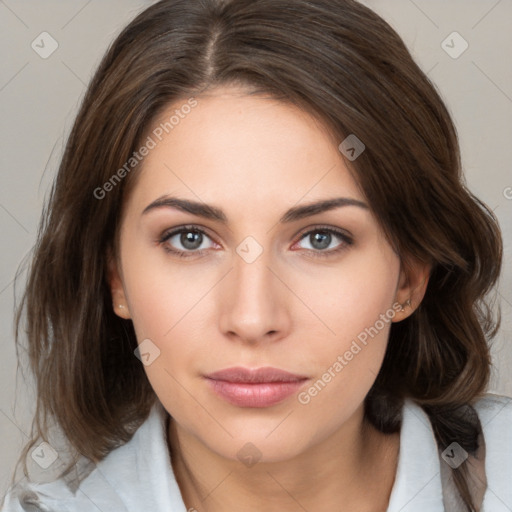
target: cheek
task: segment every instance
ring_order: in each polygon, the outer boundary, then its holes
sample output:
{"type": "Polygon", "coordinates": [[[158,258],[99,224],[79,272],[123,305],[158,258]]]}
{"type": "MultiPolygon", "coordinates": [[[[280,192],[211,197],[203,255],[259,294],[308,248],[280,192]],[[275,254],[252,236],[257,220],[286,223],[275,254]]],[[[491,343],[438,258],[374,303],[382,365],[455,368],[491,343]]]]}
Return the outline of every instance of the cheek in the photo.
{"type": "Polygon", "coordinates": [[[126,244],[127,257],[123,263],[124,279],[129,308],[136,332],[139,341],[146,338],[154,339],[156,343],[165,343],[174,337],[176,329],[184,324],[193,325],[190,318],[203,300],[208,291],[215,283],[215,275],[200,265],[195,265],[185,262],[181,264],[174,259],[172,265],[170,259],[162,249],[138,249],[136,243],[130,243],[129,238],[126,244]]]}
{"type": "Polygon", "coordinates": [[[197,305],[198,299],[197,294],[185,287],[187,293],[175,293],[180,283],[173,279],[172,287],[166,278],[153,282],[150,275],[139,274],[140,281],[132,282],[130,307],[133,311],[132,318],[146,375],[155,393],[169,413],[182,424],[192,427],[194,418],[200,417],[205,412],[200,410],[198,402],[191,400],[190,392],[194,392],[194,386],[191,386],[191,377],[204,341],[198,334],[199,326],[194,320],[194,312],[199,309],[197,305]],[[144,352],[151,354],[145,363],[144,352]]]}
{"type": "Polygon", "coordinates": [[[206,326],[204,320],[204,309],[208,300],[207,293],[215,283],[212,274],[189,266],[187,271],[180,269],[178,264],[172,266],[156,259],[148,264],[148,255],[133,249],[123,265],[127,299],[146,374],[158,397],[172,414],[179,417],[179,411],[175,411],[177,404],[179,409],[185,407],[192,415],[195,403],[184,390],[189,388],[189,381],[198,365],[198,360],[207,358],[205,332],[211,331],[213,325],[206,326]],[[149,354],[146,358],[143,354],[149,354]]]}
{"type": "MultiPolygon", "coordinates": [[[[390,249],[378,247],[378,250],[358,253],[357,257],[347,259],[344,266],[329,276],[316,275],[316,291],[324,284],[325,294],[308,292],[308,304],[329,330],[323,329],[324,334],[319,337],[313,351],[309,350],[310,364],[317,376],[316,380],[298,396],[298,402],[311,413],[335,423],[346,419],[364,399],[379,372],[385,353],[392,320],[395,314],[393,307],[400,266],[398,259],[390,249]]],[[[305,294],[312,281],[308,279],[300,293],[305,294]]]]}
{"type": "Polygon", "coordinates": [[[390,323],[387,317],[382,325],[381,314],[394,318],[393,306],[398,281],[400,266],[399,260],[389,247],[379,245],[372,250],[355,252],[342,261],[338,267],[316,270],[314,274],[303,274],[307,276],[296,280],[294,290],[299,297],[304,297],[309,309],[317,319],[316,324],[322,323],[325,341],[316,346],[323,354],[348,350],[352,340],[377,324],[380,339],[387,339],[390,323]]]}

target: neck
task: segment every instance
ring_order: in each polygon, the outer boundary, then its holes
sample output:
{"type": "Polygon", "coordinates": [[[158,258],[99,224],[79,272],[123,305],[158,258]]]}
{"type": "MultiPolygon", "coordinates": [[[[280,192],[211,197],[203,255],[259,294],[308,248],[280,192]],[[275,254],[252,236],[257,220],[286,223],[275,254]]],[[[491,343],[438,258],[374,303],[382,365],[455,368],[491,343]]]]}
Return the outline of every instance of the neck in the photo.
{"type": "Polygon", "coordinates": [[[243,509],[247,511],[320,510],[386,511],[395,476],[399,446],[399,434],[384,435],[365,422],[362,406],[340,429],[327,438],[311,446],[305,451],[282,461],[258,462],[247,467],[237,459],[226,458],[205,446],[197,437],[180,427],[174,420],[170,419],[168,432],[172,464],[187,510],[196,510],[200,512],[224,512],[243,509]]]}

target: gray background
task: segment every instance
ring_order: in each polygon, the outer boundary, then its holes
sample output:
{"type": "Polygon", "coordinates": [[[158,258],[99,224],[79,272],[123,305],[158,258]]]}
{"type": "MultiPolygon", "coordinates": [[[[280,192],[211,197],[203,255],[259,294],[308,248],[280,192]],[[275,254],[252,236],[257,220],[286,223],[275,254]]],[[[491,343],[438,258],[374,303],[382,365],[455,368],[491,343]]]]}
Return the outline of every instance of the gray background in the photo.
{"type": "MultiPolygon", "coordinates": [[[[1,251],[0,284],[0,330],[2,353],[0,362],[0,497],[5,493],[13,466],[30,430],[33,386],[29,375],[18,372],[13,337],[13,305],[21,287],[14,290],[13,281],[16,270],[33,246],[44,198],[55,172],[65,139],[88,81],[107,46],[124,25],[138,12],[152,2],[129,0],[67,0],[0,0],[0,52],[2,57],[0,69],[0,165],[1,179],[0,202],[1,251]],[[46,31],[58,42],[55,53],[44,59],[31,47],[32,41],[42,46],[40,34],[46,31]]],[[[504,270],[497,298],[502,304],[503,324],[493,347],[494,370],[490,391],[512,396],[512,346],[510,341],[512,328],[512,248],[512,72],[511,0],[365,0],[366,4],[383,16],[401,35],[418,62],[437,86],[454,118],[460,137],[465,174],[469,188],[493,209],[501,222],[505,246],[504,270]],[[465,43],[458,36],[447,38],[455,30],[468,44],[467,50],[455,59],[465,43]]],[[[50,49],[50,39],[45,39],[44,49],[50,49]]],[[[23,285],[23,272],[19,282],[23,285]]]]}

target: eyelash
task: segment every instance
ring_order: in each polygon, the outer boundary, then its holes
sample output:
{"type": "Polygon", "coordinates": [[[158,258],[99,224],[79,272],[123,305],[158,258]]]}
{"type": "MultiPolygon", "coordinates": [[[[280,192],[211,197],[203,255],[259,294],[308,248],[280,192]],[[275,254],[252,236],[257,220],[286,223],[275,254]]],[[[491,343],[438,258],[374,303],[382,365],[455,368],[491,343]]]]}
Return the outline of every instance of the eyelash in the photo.
{"type": "MultiPolygon", "coordinates": [[[[320,232],[335,235],[343,241],[338,248],[329,250],[323,250],[305,249],[311,253],[315,257],[324,258],[333,256],[344,250],[353,244],[352,238],[342,231],[331,227],[317,226],[301,234],[298,241],[302,240],[311,234],[320,232]]],[[[165,232],[158,240],[159,245],[162,245],[164,250],[169,253],[181,258],[188,258],[196,256],[202,256],[207,249],[192,251],[183,251],[169,248],[165,243],[176,234],[186,233],[190,232],[199,233],[209,238],[212,238],[202,229],[193,225],[188,225],[176,229],[169,232],[165,232]]]]}

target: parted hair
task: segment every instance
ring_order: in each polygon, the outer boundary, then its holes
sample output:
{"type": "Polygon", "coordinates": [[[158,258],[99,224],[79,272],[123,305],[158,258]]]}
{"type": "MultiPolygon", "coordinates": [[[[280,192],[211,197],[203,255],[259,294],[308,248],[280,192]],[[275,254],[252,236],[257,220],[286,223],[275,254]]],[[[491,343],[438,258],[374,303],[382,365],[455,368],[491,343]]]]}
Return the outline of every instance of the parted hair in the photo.
{"type": "MultiPolygon", "coordinates": [[[[131,320],[123,320],[114,313],[107,278],[107,255],[115,252],[121,209],[143,161],[100,198],[95,194],[138,150],[149,128],[169,104],[192,97],[220,85],[243,85],[250,94],[266,94],[317,115],[339,143],[353,133],[365,144],[365,152],[348,164],[387,238],[405,266],[413,260],[432,264],[425,298],[410,317],[391,326],[387,350],[380,373],[365,400],[365,419],[383,432],[399,431],[404,398],[411,398],[429,414],[440,450],[456,440],[469,453],[476,453],[481,427],[472,405],[486,390],[490,372],[489,343],[499,327],[499,309],[494,309],[490,295],[499,276],[502,258],[501,234],[494,213],[470,192],[464,181],[456,128],[435,86],[417,64],[396,32],[372,10],[353,0],[162,0],[141,12],[113,41],[91,80],[70,133],[43,214],[23,296],[18,305],[16,319],[17,352],[24,343],[38,390],[31,440],[20,459],[20,463],[39,438],[46,439],[49,418],[57,422],[77,454],[98,462],[116,447],[126,443],[148,415],[156,396],[134,351],[138,344],[131,320]]],[[[474,509],[463,464],[452,471],[459,493],[468,510],[474,509]]]]}

